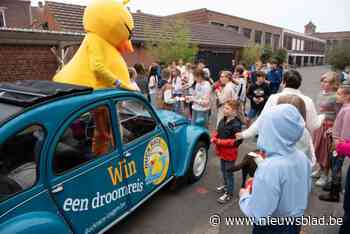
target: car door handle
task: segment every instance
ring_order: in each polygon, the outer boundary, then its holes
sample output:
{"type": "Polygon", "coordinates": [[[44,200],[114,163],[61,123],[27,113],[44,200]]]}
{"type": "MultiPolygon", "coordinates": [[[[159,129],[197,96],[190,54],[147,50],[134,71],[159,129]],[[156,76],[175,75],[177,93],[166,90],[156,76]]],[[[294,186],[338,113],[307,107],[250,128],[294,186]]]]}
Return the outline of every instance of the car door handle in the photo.
{"type": "Polygon", "coordinates": [[[129,152],[125,152],[124,154],[124,158],[125,156],[127,158],[132,156],[133,155],[129,152]]]}
{"type": "Polygon", "coordinates": [[[63,185],[61,184],[60,184],[56,186],[52,189],[52,193],[58,193],[63,191],[64,189],[63,185]]]}

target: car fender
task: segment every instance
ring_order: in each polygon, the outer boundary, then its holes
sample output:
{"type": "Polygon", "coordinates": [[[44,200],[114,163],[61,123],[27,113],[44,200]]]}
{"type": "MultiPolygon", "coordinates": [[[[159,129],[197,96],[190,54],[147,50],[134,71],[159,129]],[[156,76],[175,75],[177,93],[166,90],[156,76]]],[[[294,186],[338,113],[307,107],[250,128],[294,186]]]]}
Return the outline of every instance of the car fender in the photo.
{"type": "Polygon", "coordinates": [[[201,141],[205,142],[209,149],[210,143],[210,136],[209,131],[201,127],[192,125],[186,125],[184,126],[180,126],[175,129],[173,129],[173,133],[171,137],[173,142],[177,142],[173,145],[174,154],[173,161],[174,176],[179,177],[185,176],[188,169],[190,165],[192,158],[193,151],[198,142],[201,141]]]}
{"type": "Polygon", "coordinates": [[[36,234],[40,233],[51,234],[58,234],[56,233],[65,234],[72,233],[67,224],[63,221],[61,217],[52,213],[46,212],[30,212],[25,214],[17,216],[1,224],[0,233],[4,233],[29,234],[36,234]]]}

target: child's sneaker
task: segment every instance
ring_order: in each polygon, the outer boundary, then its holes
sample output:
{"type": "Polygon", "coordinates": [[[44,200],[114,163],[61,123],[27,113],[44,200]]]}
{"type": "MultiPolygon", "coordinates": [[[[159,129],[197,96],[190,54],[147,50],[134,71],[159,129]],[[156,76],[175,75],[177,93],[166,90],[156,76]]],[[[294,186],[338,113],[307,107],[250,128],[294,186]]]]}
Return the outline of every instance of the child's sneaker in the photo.
{"type": "Polygon", "coordinates": [[[217,199],[218,203],[223,204],[224,204],[230,201],[233,197],[233,196],[225,192],[222,196],[217,199]]]}
{"type": "Polygon", "coordinates": [[[321,176],[321,170],[319,169],[312,172],[312,178],[319,179],[321,176]]]}
{"type": "Polygon", "coordinates": [[[226,190],[226,186],[224,185],[217,187],[216,190],[218,193],[224,193],[226,190]]]}
{"type": "Polygon", "coordinates": [[[323,174],[321,176],[315,183],[316,186],[323,187],[326,185],[329,180],[328,176],[327,176],[323,174]]]}

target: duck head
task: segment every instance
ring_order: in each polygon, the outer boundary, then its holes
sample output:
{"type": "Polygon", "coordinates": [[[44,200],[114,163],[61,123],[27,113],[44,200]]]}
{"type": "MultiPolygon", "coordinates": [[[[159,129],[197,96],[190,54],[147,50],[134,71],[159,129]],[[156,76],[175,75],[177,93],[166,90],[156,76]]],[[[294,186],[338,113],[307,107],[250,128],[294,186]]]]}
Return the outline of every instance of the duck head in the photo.
{"type": "Polygon", "coordinates": [[[115,47],[122,53],[133,52],[131,40],[132,31],[134,27],[134,24],[132,16],[125,6],[130,0],[125,0],[122,2],[115,0],[92,0],[90,4],[86,8],[84,12],[83,22],[84,28],[86,32],[94,33],[101,37],[115,47]]]}

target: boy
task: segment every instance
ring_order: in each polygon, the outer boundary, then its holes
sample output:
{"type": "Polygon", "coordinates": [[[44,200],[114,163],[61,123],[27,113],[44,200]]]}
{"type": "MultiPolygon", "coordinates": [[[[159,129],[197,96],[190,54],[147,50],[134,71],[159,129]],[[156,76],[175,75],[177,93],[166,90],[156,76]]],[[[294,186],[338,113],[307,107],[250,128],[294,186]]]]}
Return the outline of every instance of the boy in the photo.
{"type": "Polygon", "coordinates": [[[257,71],[256,74],[257,79],[255,83],[251,85],[249,89],[248,90],[247,96],[250,100],[251,106],[250,110],[248,114],[248,127],[250,124],[252,119],[260,115],[261,111],[262,111],[269,96],[270,92],[269,86],[265,83],[266,78],[266,74],[261,71],[257,71]]]}

